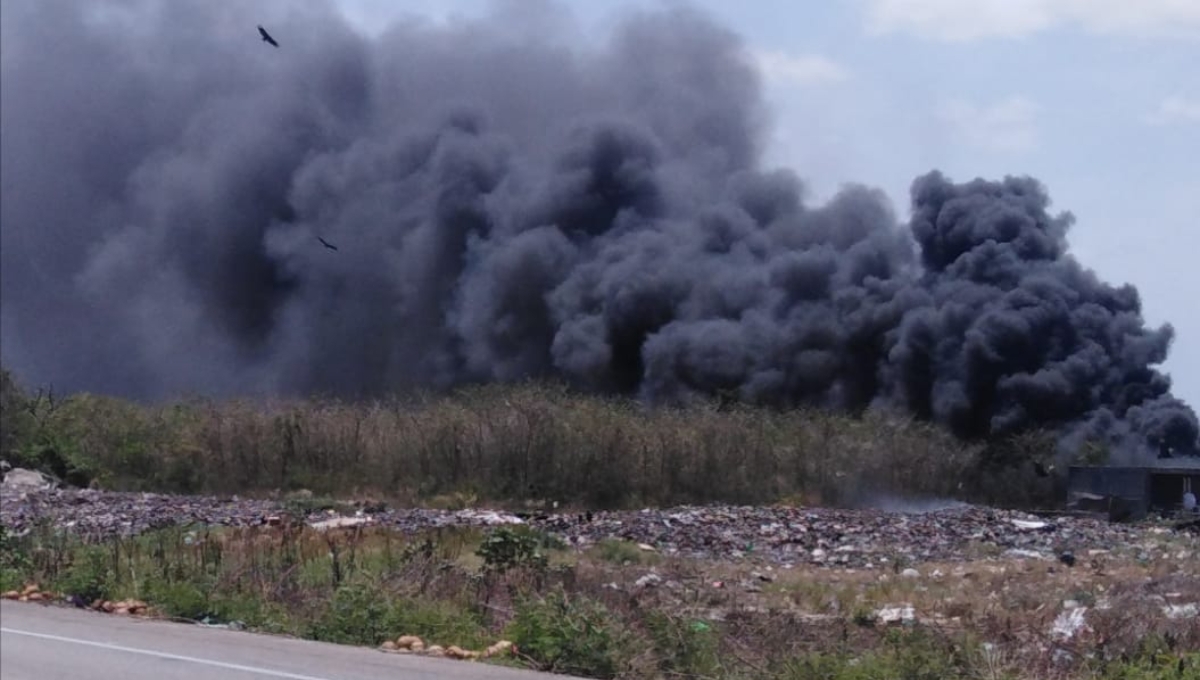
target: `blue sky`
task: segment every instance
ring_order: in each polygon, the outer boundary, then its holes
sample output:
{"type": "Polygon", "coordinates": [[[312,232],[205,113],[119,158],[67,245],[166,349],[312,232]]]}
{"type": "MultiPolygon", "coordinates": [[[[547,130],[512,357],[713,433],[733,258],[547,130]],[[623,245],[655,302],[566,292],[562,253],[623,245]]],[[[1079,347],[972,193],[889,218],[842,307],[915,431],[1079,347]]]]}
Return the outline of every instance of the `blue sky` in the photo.
{"type": "MultiPolygon", "coordinates": [[[[774,117],[774,139],[767,162],[792,168],[809,183],[815,200],[822,201],[847,182],[860,182],[886,190],[901,216],[907,216],[907,188],[914,177],[936,167],[956,181],[1029,173],[1047,186],[1056,210],[1070,210],[1077,219],[1069,237],[1074,255],[1111,284],[1132,283],[1139,289],[1149,324],[1173,323],[1177,335],[1165,370],[1173,377],[1175,394],[1200,409],[1200,268],[1193,265],[1200,256],[1200,94],[1200,0],[846,0],[822,3],[781,0],[694,0],[721,23],[741,35],[762,64],[774,117]]],[[[399,14],[423,15],[436,20],[488,12],[491,0],[336,0],[355,24],[374,33],[399,14]]],[[[653,7],[663,3],[652,0],[560,0],[586,28],[602,28],[625,7],[653,7]]],[[[542,0],[508,0],[518,6],[542,0]]]]}

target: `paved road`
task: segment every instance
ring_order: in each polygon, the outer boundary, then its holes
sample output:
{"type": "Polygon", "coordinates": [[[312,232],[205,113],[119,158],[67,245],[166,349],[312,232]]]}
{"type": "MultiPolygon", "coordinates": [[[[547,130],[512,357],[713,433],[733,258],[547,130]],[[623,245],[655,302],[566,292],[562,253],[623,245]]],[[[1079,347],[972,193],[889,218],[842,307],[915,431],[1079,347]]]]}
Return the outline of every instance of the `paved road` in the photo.
{"type": "Polygon", "coordinates": [[[551,680],[565,676],[526,672],[478,663],[383,653],[375,650],[174,623],[129,618],[39,604],[4,601],[0,604],[0,680],[241,680],[551,680]]]}

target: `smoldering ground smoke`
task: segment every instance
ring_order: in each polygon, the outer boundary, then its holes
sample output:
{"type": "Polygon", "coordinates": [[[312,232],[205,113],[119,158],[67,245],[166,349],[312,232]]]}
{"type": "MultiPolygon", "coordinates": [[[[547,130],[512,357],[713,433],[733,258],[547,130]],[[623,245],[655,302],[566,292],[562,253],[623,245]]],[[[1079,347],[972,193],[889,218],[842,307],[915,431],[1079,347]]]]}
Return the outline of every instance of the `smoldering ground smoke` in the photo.
{"type": "Polygon", "coordinates": [[[1130,452],[1195,451],[1198,426],[1194,411],[1171,396],[1169,379],[1155,369],[1168,352],[1173,330],[1146,328],[1134,288],[1108,286],[1066,253],[1070,215],[1052,213],[1044,187],[1030,177],[955,183],[934,171],[913,182],[911,222],[902,225],[880,191],[850,186],[825,205],[810,205],[795,174],[761,165],[766,118],[755,71],[737,38],[694,12],[675,9],[632,15],[599,47],[583,47],[548,3],[514,3],[483,21],[443,25],[397,24],[376,40],[356,34],[322,3],[236,3],[6,1],[3,19],[2,213],[3,359],[32,382],[140,397],[188,392],[368,395],[407,388],[552,376],[591,390],[669,401],[716,393],[776,406],[817,405],[840,409],[895,408],[945,424],[964,437],[1000,434],[1046,425],[1062,429],[1065,443],[1105,437],[1130,452]],[[259,43],[254,24],[266,24],[282,47],[259,43]]]}

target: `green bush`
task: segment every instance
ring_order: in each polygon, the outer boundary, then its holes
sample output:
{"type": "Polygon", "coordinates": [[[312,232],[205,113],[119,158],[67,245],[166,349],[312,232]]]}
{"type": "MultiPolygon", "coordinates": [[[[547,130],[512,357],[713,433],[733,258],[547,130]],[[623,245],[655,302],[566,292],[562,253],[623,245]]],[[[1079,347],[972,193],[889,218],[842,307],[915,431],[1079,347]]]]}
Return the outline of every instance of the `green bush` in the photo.
{"type": "Polygon", "coordinates": [[[718,677],[722,669],[718,647],[718,634],[709,624],[699,621],[687,621],[659,612],[649,612],[646,622],[656,656],[659,660],[658,670],[672,677],[718,677]]]}
{"type": "Polygon", "coordinates": [[[0,459],[6,460],[15,465],[21,462],[18,457],[19,447],[28,439],[34,424],[29,408],[29,397],[8,370],[0,368],[0,459]]]}
{"type": "Polygon", "coordinates": [[[475,554],[483,560],[485,569],[500,573],[516,568],[526,568],[543,569],[548,566],[548,556],[545,551],[550,548],[559,548],[563,545],[560,540],[549,534],[518,525],[501,527],[488,532],[475,554]]]}
{"type": "Polygon", "coordinates": [[[31,560],[23,545],[9,533],[6,527],[0,524],[0,592],[17,589],[23,585],[23,581],[31,568],[31,560]]]}
{"type": "Polygon", "coordinates": [[[310,635],[313,639],[345,644],[377,645],[394,634],[387,621],[391,608],[390,603],[366,584],[356,583],[339,587],[328,606],[311,624],[310,635]]]}
{"type": "Polygon", "coordinates": [[[526,599],[519,603],[507,633],[523,655],[535,663],[538,670],[605,679],[617,677],[626,665],[631,651],[630,639],[622,630],[620,621],[603,604],[581,596],[570,596],[559,587],[545,596],[526,599]]]}
{"type": "Polygon", "coordinates": [[[386,640],[408,634],[420,636],[429,644],[458,645],[468,648],[479,647],[486,639],[481,623],[463,608],[456,607],[450,602],[432,602],[411,598],[398,598],[389,595],[375,584],[361,581],[344,585],[337,589],[332,599],[310,624],[308,634],[313,639],[346,644],[377,645],[386,640]]]}
{"type": "Polygon", "coordinates": [[[199,584],[185,581],[160,581],[150,583],[146,589],[146,598],[154,603],[157,608],[169,615],[186,619],[199,620],[215,614],[210,597],[211,590],[199,584]]]}
{"type": "Polygon", "coordinates": [[[86,602],[115,599],[117,578],[113,571],[112,554],[110,550],[100,546],[80,547],[71,554],[71,562],[57,579],[56,588],[64,594],[77,596],[86,602]]]}

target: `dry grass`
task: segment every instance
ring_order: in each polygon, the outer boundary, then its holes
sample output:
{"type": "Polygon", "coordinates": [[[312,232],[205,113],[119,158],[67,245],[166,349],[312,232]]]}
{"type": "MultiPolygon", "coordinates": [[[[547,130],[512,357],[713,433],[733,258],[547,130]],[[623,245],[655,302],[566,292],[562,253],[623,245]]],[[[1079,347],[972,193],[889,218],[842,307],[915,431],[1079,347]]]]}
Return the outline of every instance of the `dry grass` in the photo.
{"type": "Polygon", "coordinates": [[[704,405],[686,409],[646,408],[636,402],[581,395],[550,385],[476,387],[446,395],[354,403],[326,400],[245,402],[195,400],[163,405],[142,405],[91,395],[74,395],[64,400],[28,399],[17,452],[68,475],[93,479],[104,488],[201,493],[260,495],[306,489],[320,495],[381,497],[400,504],[452,502],[454,498],[494,502],[538,500],[598,508],[717,502],[759,504],[788,499],[811,505],[855,503],[863,493],[889,492],[1015,505],[1043,504],[1056,492],[1050,481],[1033,477],[1027,458],[1048,455],[1047,440],[1036,436],[990,444],[965,444],[932,426],[878,412],[855,417],[811,410],[786,412],[704,405]]]}

